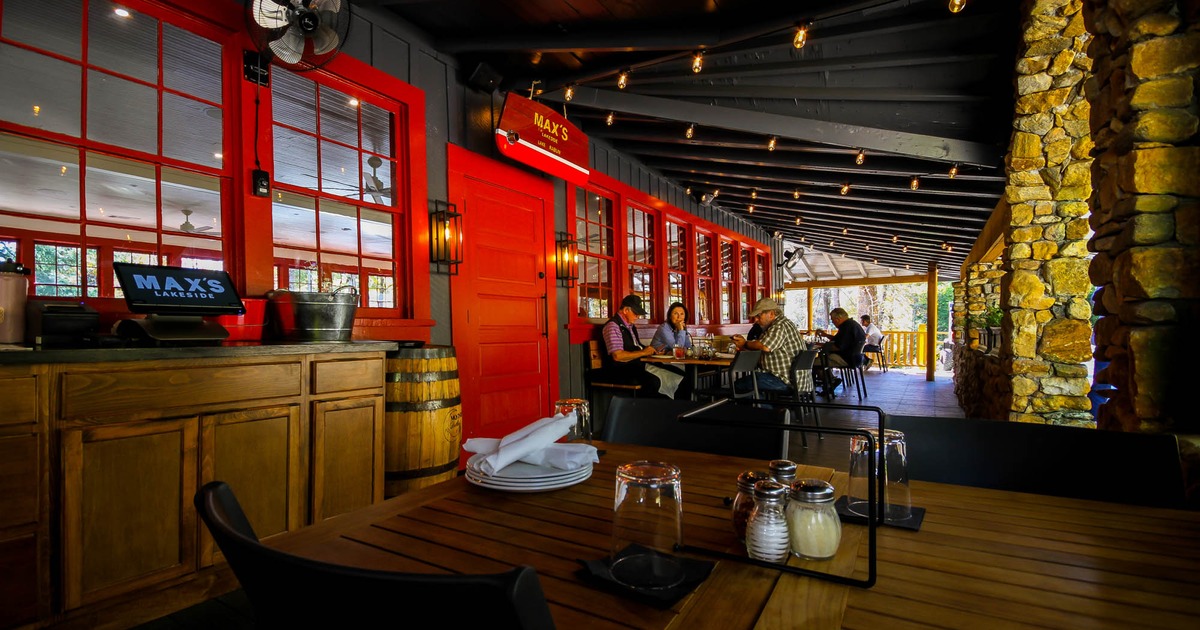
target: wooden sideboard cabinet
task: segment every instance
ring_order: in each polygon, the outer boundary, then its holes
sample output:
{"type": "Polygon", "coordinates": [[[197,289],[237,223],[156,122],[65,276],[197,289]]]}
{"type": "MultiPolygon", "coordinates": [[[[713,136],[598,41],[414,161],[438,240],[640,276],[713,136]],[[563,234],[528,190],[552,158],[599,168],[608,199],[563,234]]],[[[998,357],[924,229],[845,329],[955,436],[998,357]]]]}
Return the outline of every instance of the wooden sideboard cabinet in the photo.
{"type": "Polygon", "coordinates": [[[191,503],[197,490],[208,481],[223,480],[232,486],[260,538],[282,533],[383,499],[384,356],[389,344],[354,344],[318,352],[310,346],[273,347],[269,351],[180,349],[174,353],[159,349],[145,357],[0,367],[0,560],[6,568],[0,574],[0,626],[129,627],[235,588],[236,584],[191,503]]]}

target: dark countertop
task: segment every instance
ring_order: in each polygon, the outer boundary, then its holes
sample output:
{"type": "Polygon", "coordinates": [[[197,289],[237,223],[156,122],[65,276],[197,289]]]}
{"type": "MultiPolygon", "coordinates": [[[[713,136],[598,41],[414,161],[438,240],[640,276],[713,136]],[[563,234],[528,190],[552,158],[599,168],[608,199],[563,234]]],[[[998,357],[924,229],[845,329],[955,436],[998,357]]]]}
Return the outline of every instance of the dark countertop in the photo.
{"type": "Polygon", "coordinates": [[[398,350],[398,342],[364,340],[345,342],[227,342],[217,345],[177,346],[125,345],[118,343],[110,345],[69,348],[34,348],[0,345],[0,366],[58,363],[92,363],[112,361],[133,361],[175,359],[266,356],[279,355],[342,353],[365,352],[384,352],[398,350]]]}

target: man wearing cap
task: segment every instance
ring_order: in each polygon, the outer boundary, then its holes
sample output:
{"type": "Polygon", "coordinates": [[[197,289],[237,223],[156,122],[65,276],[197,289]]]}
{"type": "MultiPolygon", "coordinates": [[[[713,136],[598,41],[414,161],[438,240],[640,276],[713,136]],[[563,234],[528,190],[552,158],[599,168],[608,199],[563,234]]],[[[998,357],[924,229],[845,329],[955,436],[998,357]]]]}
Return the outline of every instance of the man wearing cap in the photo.
{"type": "Polygon", "coordinates": [[[757,301],[748,316],[755,318],[764,331],[760,339],[748,341],[742,335],[734,335],[733,340],[738,349],[762,350],[763,354],[759,367],[753,374],[741,377],[735,383],[735,390],[740,391],[748,391],[754,388],[751,378],[756,380],[759,391],[788,391],[790,378],[788,373],[793,359],[797,353],[808,348],[794,323],[784,315],[782,310],[772,298],[764,298],[757,301]]]}
{"type": "Polygon", "coordinates": [[[672,398],[683,380],[682,375],[643,362],[639,359],[664,350],[642,345],[633,322],[639,317],[645,317],[647,313],[638,295],[628,295],[623,298],[617,311],[604,326],[601,334],[606,346],[606,354],[602,371],[603,378],[638,384],[651,396],[658,394],[672,398]]]}

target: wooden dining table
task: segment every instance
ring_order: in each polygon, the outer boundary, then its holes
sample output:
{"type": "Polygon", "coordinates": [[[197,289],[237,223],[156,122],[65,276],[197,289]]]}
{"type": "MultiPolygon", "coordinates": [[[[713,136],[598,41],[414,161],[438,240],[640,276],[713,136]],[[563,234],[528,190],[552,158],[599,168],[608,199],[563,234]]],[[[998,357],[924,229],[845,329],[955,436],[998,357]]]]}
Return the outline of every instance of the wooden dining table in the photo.
{"type": "Polygon", "coordinates": [[[695,392],[700,390],[700,374],[705,371],[719,371],[727,368],[732,365],[734,359],[731,355],[723,357],[719,356],[707,359],[696,357],[675,358],[662,355],[650,355],[641,359],[644,363],[681,366],[686,372],[691,381],[691,391],[695,392]]]}
{"type": "MultiPolygon", "coordinates": [[[[1200,628],[1200,513],[913,481],[911,487],[912,504],[927,509],[919,532],[885,526],[878,529],[877,581],[872,588],[859,588],[719,558],[708,578],[672,607],[660,609],[599,587],[579,574],[582,560],[603,558],[608,552],[616,465],[641,459],[664,461],[680,466],[684,501],[684,544],[740,554],[725,499],[734,495],[736,475],[746,469],[765,469],[768,462],[630,445],[596,443],[604,453],[588,481],[549,492],[511,493],[478,487],[460,477],[269,539],[265,544],[303,556],[360,567],[415,572],[492,573],[520,565],[535,567],[558,628],[794,629],[799,628],[1200,628]]],[[[845,525],[838,555],[823,562],[790,558],[789,564],[860,579],[867,576],[866,526],[845,525]]],[[[800,465],[797,476],[827,479],[843,495],[847,481],[844,471],[800,465]]],[[[443,619],[453,620],[454,611],[439,611],[443,619]]]]}

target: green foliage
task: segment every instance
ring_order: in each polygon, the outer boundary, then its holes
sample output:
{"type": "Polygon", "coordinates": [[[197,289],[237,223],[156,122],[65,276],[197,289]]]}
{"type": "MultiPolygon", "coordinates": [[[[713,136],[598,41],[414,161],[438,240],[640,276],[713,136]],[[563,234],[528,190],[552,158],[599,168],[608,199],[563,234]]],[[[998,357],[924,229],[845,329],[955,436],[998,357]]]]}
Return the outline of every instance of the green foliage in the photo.
{"type": "Polygon", "coordinates": [[[984,323],[989,327],[998,327],[1001,325],[1003,314],[1002,310],[997,306],[989,306],[983,315],[984,323]]]}

